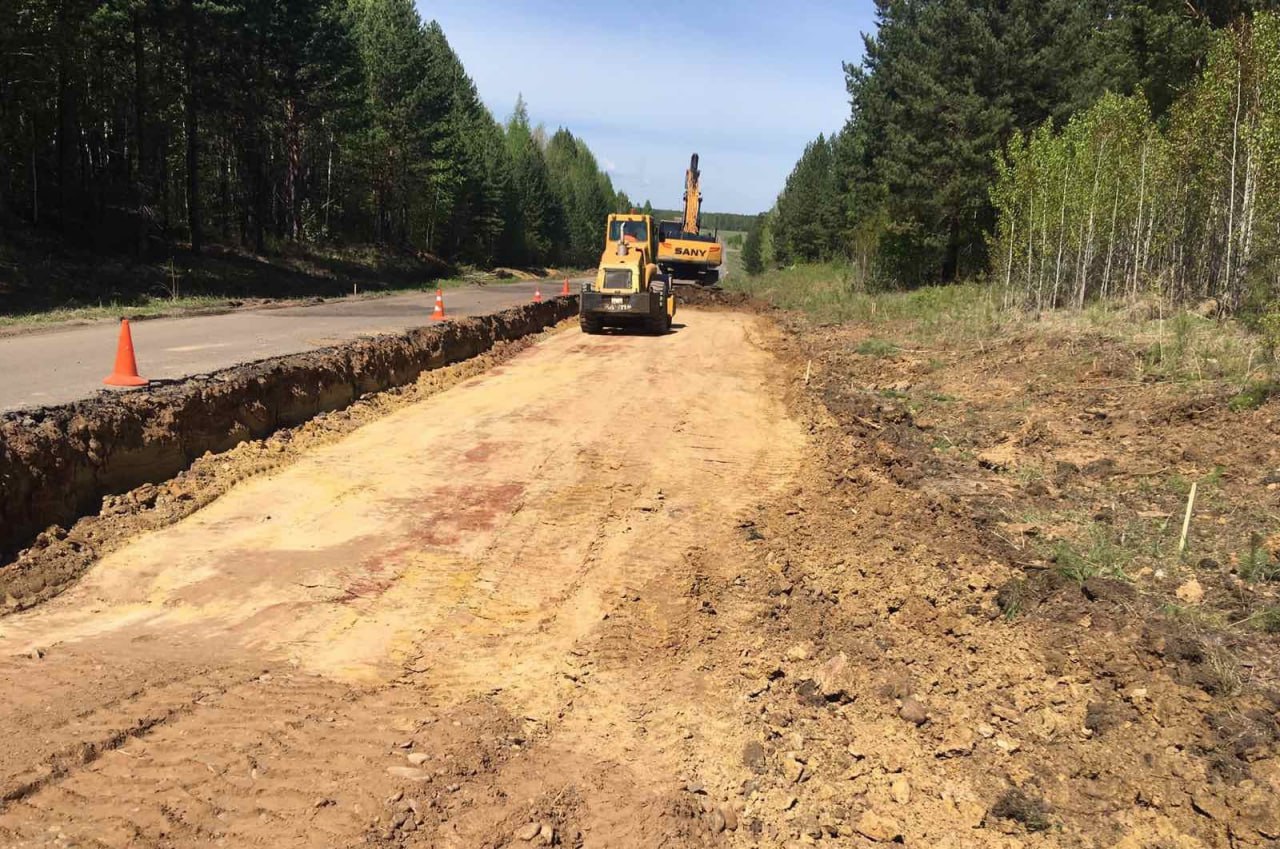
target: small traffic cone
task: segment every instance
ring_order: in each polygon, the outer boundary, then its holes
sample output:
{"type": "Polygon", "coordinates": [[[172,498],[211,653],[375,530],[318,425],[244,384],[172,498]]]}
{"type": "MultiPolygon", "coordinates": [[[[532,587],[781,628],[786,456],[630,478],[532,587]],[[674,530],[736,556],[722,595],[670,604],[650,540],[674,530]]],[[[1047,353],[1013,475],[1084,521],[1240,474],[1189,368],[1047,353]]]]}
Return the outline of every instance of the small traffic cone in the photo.
{"type": "Polygon", "coordinates": [[[113,373],[103,380],[104,384],[113,386],[134,387],[147,385],[148,380],[141,378],[138,372],[129,323],[128,319],[122,319],[114,368],[113,373]]]}
{"type": "Polygon", "coordinates": [[[443,320],[446,318],[444,308],[442,289],[438,289],[436,295],[434,313],[429,317],[434,320],[443,320]]]}
{"type": "Polygon", "coordinates": [[[540,286],[536,284],[533,300],[534,303],[542,303],[542,297],[540,291],[540,286]]]}
{"type": "Polygon", "coordinates": [[[563,296],[570,296],[570,282],[568,278],[565,278],[561,294],[563,296]]]}

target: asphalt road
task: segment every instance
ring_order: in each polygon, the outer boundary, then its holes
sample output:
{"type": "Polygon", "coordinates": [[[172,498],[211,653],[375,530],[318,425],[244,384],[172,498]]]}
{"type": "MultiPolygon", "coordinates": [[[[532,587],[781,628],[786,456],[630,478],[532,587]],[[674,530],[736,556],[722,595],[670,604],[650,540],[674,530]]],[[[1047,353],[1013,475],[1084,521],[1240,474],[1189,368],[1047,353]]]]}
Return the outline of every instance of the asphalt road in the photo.
{"type": "MultiPolygon", "coordinates": [[[[434,291],[376,298],[339,299],[311,306],[250,310],[224,314],[132,322],[131,326],[140,374],[147,379],[173,379],[210,372],[240,363],[332,345],[358,338],[429,324],[434,304],[434,291]]],[[[101,381],[112,370],[119,331],[117,325],[109,322],[65,327],[0,338],[0,411],[63,403],[85,398],[105,389],[101,381]]],[[[544,299],[560,295],[562,280],[469,286],[445,290],[446,316],[459,317],[491,313],[532,301],[535,286],[540,286],[544,299]]]]}

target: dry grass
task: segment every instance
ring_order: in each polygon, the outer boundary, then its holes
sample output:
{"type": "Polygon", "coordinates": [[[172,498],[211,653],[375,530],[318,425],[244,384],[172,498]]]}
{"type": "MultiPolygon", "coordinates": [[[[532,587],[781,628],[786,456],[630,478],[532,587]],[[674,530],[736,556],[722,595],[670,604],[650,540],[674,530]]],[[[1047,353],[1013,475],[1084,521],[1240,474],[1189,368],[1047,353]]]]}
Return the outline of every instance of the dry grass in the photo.
{"type": "Polygon", "coordinates": [[[1205,318],[1185,310],[1146,303],[1093,303],[1081,311],[1063,309],[1039,314],[1004,307],[995,289],[980,283],[933,286],[904,291],[869,292],[852,268],[836,264],[795,266],[754,276],[732,276],[725,284],[786,309],[802,311],[820,323],[862,322],[877,328],[891,326],[893,339],[908,339],[918,347],[951,347],[962,343],[982,347],[984,341],[1002,333],[1089,334],[1120,341],[1136,351],[1131,369],[1134,381],[1229,382],[1239,390],[1232,404],[1241,409],[1255,408],[1280,389],[1275,357],[1265,339],[1236,321],[1205,318]]]}

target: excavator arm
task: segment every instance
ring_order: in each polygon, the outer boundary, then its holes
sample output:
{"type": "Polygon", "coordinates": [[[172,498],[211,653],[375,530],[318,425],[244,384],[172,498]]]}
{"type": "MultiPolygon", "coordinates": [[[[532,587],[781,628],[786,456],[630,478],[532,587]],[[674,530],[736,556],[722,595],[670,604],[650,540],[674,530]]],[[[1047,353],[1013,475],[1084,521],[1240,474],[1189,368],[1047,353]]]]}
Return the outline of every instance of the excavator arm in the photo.
{"type": "Polygon", "coordinates": [[[684,213],[683,228],[685,233],[696,235],[700,234],[700,209],[701,203],[699,159],[698,154],[694,153],[691,157],[690,166],[686,173],[686,184],[684,198],[684,213]]]}

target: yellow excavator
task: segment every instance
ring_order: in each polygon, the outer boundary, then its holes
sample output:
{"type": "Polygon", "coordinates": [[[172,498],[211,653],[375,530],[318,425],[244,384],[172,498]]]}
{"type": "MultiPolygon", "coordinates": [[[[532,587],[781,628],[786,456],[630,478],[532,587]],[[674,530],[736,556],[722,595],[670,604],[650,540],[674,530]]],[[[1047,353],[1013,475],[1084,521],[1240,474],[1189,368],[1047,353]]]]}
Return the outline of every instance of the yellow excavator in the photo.
{"type": "Polygon", "coordinates": [[[716,236],[701,233],[701,201],[699,155],[693,153],[686,175],[683,218],[662,221],[659,226],[657,262],[661,269],[674,279],[695,281],[701,285],[714,286],[719,282],[719,269],[723,260],[723,249],[716,236]]]}
{"type": "Polygon", "coordinates": [[[655,261],[657,250],[657,235],[652,216],[633,213],[611,214],[607,220],[605,245],[595,280],[583,284],[580,300],[580,327],[584,333],[598,334],[607,326],[638,326],[657,334],[664,334],[670,330],[676,307],[676,303],[669,276],[662,273],[655,261]]]}

